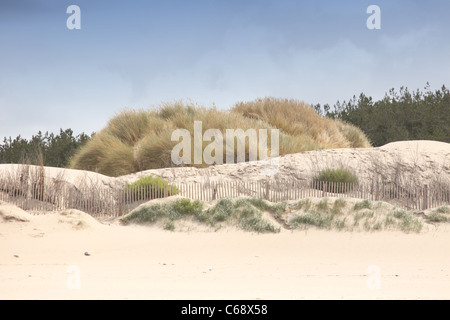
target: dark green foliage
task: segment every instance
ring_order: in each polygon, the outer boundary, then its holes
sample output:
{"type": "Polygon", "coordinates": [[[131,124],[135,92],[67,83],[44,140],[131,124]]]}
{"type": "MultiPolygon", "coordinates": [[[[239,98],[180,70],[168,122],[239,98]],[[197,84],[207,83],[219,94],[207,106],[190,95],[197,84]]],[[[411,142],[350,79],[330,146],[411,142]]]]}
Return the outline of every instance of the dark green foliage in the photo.
{"type": "Polygon", "coordinates": [[[47,132],[44,134],[40,131],[29,140],[22,138],[20,135],[14,139],[5,137],[3,142],[0,146],[0,163],[25,163],[56,167],[67,167],[70,158],[75,154],[76,150],[90,140],[89,136],[83,133],[76,136],[73,135],[73,131],[69,129],[64,130],[60,129],[59,135],[55,135],[47,132]]]}
{"type": "Polygon", "coordinates": [[[355,95],[347,102],[336,102],[333,111],[329,112],[329,107],[322,109],[319,104],[313,107],[320,114],[333,118],[338,118],[359,127],[369,138],[373,146],[378,147],[393,141],[410,140],[435,140],[450,143],[450,91],[444,86],[439,90],[432,92],[427,84],[424,92],[419,91],[409,92],[407,88],[401,87],[399,93],[392,89],[387,93],[383,99],[376,101],[362,93],[357,99],[355,95]]]}

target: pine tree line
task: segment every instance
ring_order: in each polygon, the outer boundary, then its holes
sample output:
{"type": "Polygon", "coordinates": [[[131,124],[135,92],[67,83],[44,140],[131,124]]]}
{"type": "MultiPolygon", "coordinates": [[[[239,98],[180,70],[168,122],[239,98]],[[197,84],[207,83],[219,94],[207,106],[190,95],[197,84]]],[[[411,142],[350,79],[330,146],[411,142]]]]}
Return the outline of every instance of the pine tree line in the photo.
{"type": "Polygon", "coordinates": [[[78,135],[74,136],[72,129],[60,129],[60,133],[56,135],[52,133],[45,132],[45,135],[40,131],[29,140],[22,137],[20,135],[13,139],[4,137],[3,144],[0,144],[0,163],[25,163],[29,164],[50,166],[57,167],[67,167],[70,159],[74,154],[78,148],[85,144],[92,137],[82,133],[78,135]]]}
{"type": "Polygon", "coordinates": [[[323,116],[344,120],[360,128],[369,138],[373,146],[380,146],[393,141],[412,140],[432,140],[450,143],[450,91],[444,86],[433,92],[427,83],[424,93],[418,90],[411,92],[403,86],[397,93],[393,88],[386,93],[383,99],[376,101],[362,93],[358,97],[354,96],[349,101],[337,102],[332,110],[329,105],[322,106],[318,104],[313,106],[317,112],[323,116]]]}

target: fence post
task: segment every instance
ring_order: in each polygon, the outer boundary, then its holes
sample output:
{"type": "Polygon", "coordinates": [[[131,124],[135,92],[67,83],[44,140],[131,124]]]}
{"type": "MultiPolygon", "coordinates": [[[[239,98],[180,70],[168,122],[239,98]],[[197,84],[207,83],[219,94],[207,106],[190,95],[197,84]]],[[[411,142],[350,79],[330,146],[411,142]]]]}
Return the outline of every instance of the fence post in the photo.
{"type": "Polygon", "coordinates": [[[266,188],[265,195],[265,199],[269,201],[271,199],[269,199],[270,183],[269,178],[267,178],[266,181],[266,188]]]}
{"type": "Polygon", "coordinates": [[[216,200],[217,190],[217,185],[215,185],[213,189],[213,191],[212,200],[216,200]]]}
{"type": "Polygon", "coordinates": [[[428,205],[429,191],[428,186],[426,183],[424,186],[423,195],[423,199],[422,210],[424,210],[428,209],[428,205]]]}
{"type": "Polygon", "coordinates": [[[164,186],[164,198],[168,197],[168,186],[166,183],[164,186]]]}
{"type": "Polygon", "coordinates": [[[323,190],[322,197],[326,197],[327,191],[327,182],[323,182],[323,190]]]}

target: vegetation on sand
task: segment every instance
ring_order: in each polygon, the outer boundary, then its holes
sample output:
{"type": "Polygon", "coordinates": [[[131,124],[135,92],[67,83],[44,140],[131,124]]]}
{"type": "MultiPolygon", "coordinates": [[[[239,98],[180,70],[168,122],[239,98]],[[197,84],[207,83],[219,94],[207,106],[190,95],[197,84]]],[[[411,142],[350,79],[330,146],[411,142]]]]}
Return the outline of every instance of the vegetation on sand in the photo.
{"type": "Polygon", "coordinates": [[[0,163],[19,163],[57,167],[67,167],[71,158],[81,146],[83,146],[92,138],[84,133],[74,136],[72,129],[61,130],[58,135],[46,132],[45,135],[40,131],[29,140],[24,138],[19,135],[14,139],[5,137],[2,144],[0,144],[0,163]]]}
{"type": "Polygon", "coordinates": [[[144,200],[158,198],[163,198],[165,195],[165,191],[167,188],[167,196],[177,195],[179,192],[178,188],[174,186],[169,184],[169,182],[161,178],[150,175],[139,178],[137,181],[136,181],[125,186],[126,194],[134,200],[144,200]]]}
{"type": "Polygon", "coordinates": [[[361,230],[373,232],[378,232],[384,230],[400,230],[406,233],[417,233],[421,231],[425,223],[435,223],[450,222],[450,207],[446,206],[435,209],[424,218],[420,217],[412,212],[397,208],[389,204],[380,202],[373,203],[368,200],[348,204],[348,200],[340,198],[335,199],[325,198],[318,200],[305,199],[297,202],[281,203],[274,204],[258,198],[247,197],[233,200],[228,198],[219,199],[211,208],[203,209],[203,202],[183,198],[167,203],[141,206],[122,219],[123,223],[153,224],[159,221],[166,230],[176,230],[177,221],[182,218],[187,218],[216,230],[227,225],[235,226],[243,230],[260,233],[271,233],[280,231],[280,227],[269,219],[270,215],[287,229],[302,229],[315,228],[328,230],[349,231],[356,231],[361,230]]]}
{"type": "Polygon", "coordinates": [[[325,190],[329,192],[343,193],[351,189],[354,184],[358,183],[358,179],[356,175],[349,169],[343,168],[338,168],[334,169],[328,168],[320,171],[314,178],[315,183],[321,190],[325,190]]]}
{"type": "MultiPolygon", "coordinates": [[[[308,105],[297,100],[266,98],[249,102],[236,104],[234,108],[224,111],[181,102],[163,103],[158,109],[146,110],[124,110],[109,121],[106,127],[95,135],[88,143],[79,149],[70,162],[71,168],[95,171],[110,176],[117,176],[148,169],[176,167],[171,158],[172,149],[181,141],[172,141],[172,134],[175,129],[186,129],[191,135],[191,142],[194,137],[194,121],[202,121],[202,134],[209,129],[218,129],[225,138],[227,129],[258,130],[267,129],[267,155],[271,152],[271,129],[279,129],[279,154],[282,155],[317,149],[346,147],[370,147],[369,141],[359,129],[342,121],[321,117],[308,105]]],[[[200,167],[207,167],[207,163],[194,164],[194,153],[192,148],[190,165],[200,167]]],[[[249,141],[245,138],[245,161],[249,161],[249,141]]],[[[237,161],[237,142],[233,141],[235,162],[237,161]]],[[[211,143],[203,141],[202,152],[211,143]]],[[[227,148],[227,140],[223,139],[223,151],[227,148]]],[[[223,163],[226,163],[226,151],[223,155],[223,163]]]]}
{"type": "Polygon", "coordinates": [[[393,87],[382,99],[376,101],[362,92],[358,97],[354,96],[350,100],[336,103],[332,109],[329,105],[314,105],[315,110],[320,114],[332,119],[339,119],[358,127],[363,131],[374,146],[381,146],[390,142],[409,140],[435,140],[450,143],[450,90],[444,86],[432,92],[428,83],[424,92],[418,90],[411,92],[406,87],[401,87],[398,93],[393,87]]]}
{"type": "Polygon", "coordinates": [[[203,203],[197,200],[193,201],[183,198],[175,201],[163,204],[154,204],[140,207],[133,211],[128,215],[122,218],[122,222],[126,224],[132,223],[141,224],[151,224],[161,220],[165,221],[164,228],[170,230],[175,230],[175,221],[183,217],[189,217],[193,220],[211,227],[219,228],[225,223],[235,225],[244,230],[258,233],[275,232],[279,232],[280,229],[264,218],[261,211],[253,205],[253,200],[239,200],[234,202],[230,199],[225,198],[220,200],[213,206],[203,211],[203,203]]]}

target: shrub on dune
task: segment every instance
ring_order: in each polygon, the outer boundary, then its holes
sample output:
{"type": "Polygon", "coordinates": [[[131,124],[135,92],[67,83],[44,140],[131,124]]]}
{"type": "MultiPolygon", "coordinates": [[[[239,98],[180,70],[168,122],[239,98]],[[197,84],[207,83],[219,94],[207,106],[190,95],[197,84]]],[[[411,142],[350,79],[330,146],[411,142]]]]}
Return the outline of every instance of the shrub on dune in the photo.
{"type": "Polygon", "coordinates": [[[145,176],[140,178],[136,181],[125,186],[125,190],[129,196],[130,195],[131,199],[139,200],[159,198],[163,198],[165,191],[165,187],[167,187],[167,195],[170,196],[175,195],[179,193],[179,189],[175,186],[169,184],[169,182],[161,178],[149,175],[151,176],[145,176]]]}
{"type": "MultiPolygon", "coordinates": [[[[270,98],[260,99],[250,102],[243,102],[236,104],[232,111],[242,114],[248,118],[259,119],[274,127],[278,128],[283,132],[295,137],[300,137],[304,136],[311,137],[315,145],[315,149],[324,148],[363,147],[370,147],[370,144],[362,131],[357,128],[332,119],[324,118],[317,114],[312,107],[302,102],[291,99],[278,99],[270,98]],[[349,140],[346,134],[350,127],[354,127],[352,140],[349,140]],[[355,141],[359,141],[357,146],[353,145],[355,141]]],[[[311,150],[311,146],[307,149],[311,150]]]]}
{"type": "Polygon", "coordinates": [[[89,142],[79,149],[77,153],[71,158],[69,166],[74,169],[81,169],[85,170],[96,171],[100,160],[104,157],[104,151],[102,139],[97,133],[89,142]]]}
{"type": "Polygon", "coordinates": [[[115,176],[137,171],[137,164],[134,158],[132,147],[123,142],[119,139],[104,132],[101,132],[95,136],[71,159],[71,167],[75,169],[84,169],[99,172],[106,175],[115,176]]]}
{"type": "Polygon", "coordinates": [[[347,123],[341,120],[335,119],[335,122],[338,128],[349,142],[349,146],[355,148],[365,148],[370,146],[371,144],[368,138],[364,135],[360,129],[353,125],[349,123],[347,123]]]}
{"type": "MultiPolygon", "coordinates": [[[[266,98],[256,100],[252,102],[240,103],[230,110],[225,111],[214,108],[206,108],[190,103],[178,101],[171,103],[163,103],[158,109],[148,110],[124,110],[109,121],[107,126],[77,152],[71,162],[71,168],[91,170],[107,175],[116,176],[142,170],[177,166],[172,161],[172,149],[181,141],[171,141],[174,129],[184,129],[189,132],[191,139],[191,163],[182,165],[201,167],[211,165],[204,161],[199,164],[194,164],[194,121],[202,121],[202,135],[209,129],[218,129],[223,138],[223,163],[226,163],[226,155],[227,145],[234,149],[234,162],[238,161],[237,156],[237,138],[227,142],[227,129],[242,129],[243,133],[250,129],[255,130],[258,140],[260,129],[267,129],[267,155],[271,155],[271,129],[279,129],[279,155],[289,154],[311,150],[327,148],[358,147],[369,147],[370,145],[362,132],[357,128],[339,121],[323,118],[316,113],[312,107],[296,100],[266,98]]],[[[250,148],[253,147],[246,137],[244,143],[245,161],[250,161],[250,148]]],[[[202,153],[212,142],[201,140],[202,153]]],[[[257,149],[257,160],[267,157],[257,149]]]]}
{"type": "Polygon", "coordinates": [[[135,156],[140,170],[154,169],[157,168],[172,167],[173,165],[171,161],[171,151],[177,142],[171,141],[172,129],[166,126],[159,132],[151,132],[148,134],[135,145],[135,156]]]}
{"type": "Polygon", "coordinates": [[[151,130],[150,123],[150,115],[147,111],[141,110],[132,110],[126,109],[118,114],[109,121],[105,131],[108,134],[119,139],[124,143],[131,145],[137,142],[144,137],[147,132],[151,130]]]}
{"type": "Polygon", "coordinates": [[[138,171],[138,166],[135,158],[133,152],[133,147],[124,143],[118,139],[111,141],[111,143],[105,146],[104,157],[98,164],[98,171],[105,175],[112,176],[119,176],[138,171]]]}
{"type": "Polygon", "coordinates": [[[358,182],[358,178],[351,170],[344,168],[338,168],[334,169],[328,168],[319,172],[319,173],[314,179],[314,181],[318,182],[318,186],[322,191],[324,186],[321,185],[321,182],[325,182],[328,183],[326,188],[328,192],[333,192],[342,193],[353,188],[352,186],[358,182]]]}

